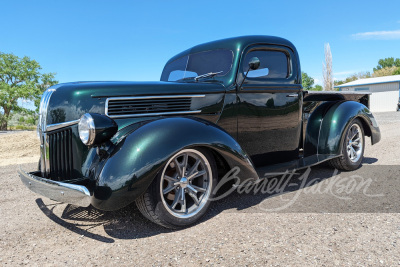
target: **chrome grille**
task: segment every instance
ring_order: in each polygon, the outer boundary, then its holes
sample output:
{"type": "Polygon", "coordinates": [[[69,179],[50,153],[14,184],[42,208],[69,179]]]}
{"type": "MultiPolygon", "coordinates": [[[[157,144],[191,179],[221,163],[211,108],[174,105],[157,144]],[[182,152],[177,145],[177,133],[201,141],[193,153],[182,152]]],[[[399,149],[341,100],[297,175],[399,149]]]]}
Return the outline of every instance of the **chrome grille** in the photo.
{"type": "Polygon", "coordinates": [[[46,131],[47,123],[47,111],[49,103],[51,96],[55,90],[56,89],[48,89],[42,94],[39,110],[39,118],[38,127],[41,132],[45,132],[46,131]]]}
{"type": "Polygon", "coordinates": [[[72,139],[72,130],[69,128],[67,128],[59,131],[53,132],[47,134],[48,140],[49,150],[50,172],[50,176],[52,180],[64,181],[65,180],[71,179],[72,175],[73,167],[72,139]]]}
{"type": "Polygon", "coordinates": [[[48,152],[47,148],[48,146],[46,134],[47,128],[47,112],[50,99],[52,94],[54,93],[55,89],[48,89],[42,94],[39,110],[38,134],[40,136],[41,144],[41,158],[40,162],[41,170],[40,170],[43,177],[47,177],[50,171],[49,167],[48,152]]]}
{"type": "Polygon", "coordinates": [[[178,96],[153,96],[131,97],[108,98],[106,102],[106,115],[112,118],[121,117],[132,117],[145,116],[164,115],[183,114],[200,113],[200,110],[191,110],[191,106],[192,98],[197,97],[204,97],[204,95],[182,95],[178,96]]]}

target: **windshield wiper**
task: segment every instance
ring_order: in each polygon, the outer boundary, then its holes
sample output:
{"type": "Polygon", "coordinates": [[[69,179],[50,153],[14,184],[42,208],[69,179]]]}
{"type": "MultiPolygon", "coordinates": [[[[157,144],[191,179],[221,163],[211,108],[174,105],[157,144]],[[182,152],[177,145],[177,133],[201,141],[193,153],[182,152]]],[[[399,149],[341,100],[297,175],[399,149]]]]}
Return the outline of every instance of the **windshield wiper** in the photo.
{"type": "Polygon", "coordinates": [[[197,80],[204,78],[213,77],[218,74],[222,73],[224,71],[220,71],[218,72],[212,72],[201,75],[198,76],[194,78],[195,81],[199,81],[197,80]]]}
{"type": "Polygon", "coordinates": [[[185,77],[187,78],[182,78],[178,80],[175,81],[183,81],[188,80],[192,80],[196,77],[185,77]]]}

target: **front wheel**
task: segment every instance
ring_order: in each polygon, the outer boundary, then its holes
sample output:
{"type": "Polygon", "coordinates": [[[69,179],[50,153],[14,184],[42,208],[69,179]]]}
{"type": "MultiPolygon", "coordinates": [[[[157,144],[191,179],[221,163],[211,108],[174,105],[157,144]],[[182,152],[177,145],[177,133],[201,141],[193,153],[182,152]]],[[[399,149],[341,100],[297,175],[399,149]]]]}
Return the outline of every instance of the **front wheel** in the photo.
{"type": "Polygon", "coordinates": [[[210,204],[210,199],[213,195],[213,190],[217,182],[217,173],[215,161],[213,157],[206,149],[183,149],[171,157],[164,166],[162,170],[153,181],[146,192],[135,201],[138,208],[145,217],[158,224],[168,228],[179,228],[188,226],[199,220],[206,212],[210,204]]]}
{"type": "Polygon", "coordinates": [[[333,167],[340,170],[345,170],[349,171],[357,169],[360,165],[363,159],[364,151],[365,138],[363,128],[360,120],[356,119],[351,122],[350,126],[345,134],[343,135],[342,156],[331,160],[329,163],[333,167]]]}

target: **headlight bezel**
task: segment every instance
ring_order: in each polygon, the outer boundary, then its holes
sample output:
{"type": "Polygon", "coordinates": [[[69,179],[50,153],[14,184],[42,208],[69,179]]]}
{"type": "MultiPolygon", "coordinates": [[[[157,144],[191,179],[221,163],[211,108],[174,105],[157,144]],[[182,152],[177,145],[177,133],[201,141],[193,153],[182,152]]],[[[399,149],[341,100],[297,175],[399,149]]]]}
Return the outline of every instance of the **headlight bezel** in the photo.
{"type": "Polygon", "coordinates": [[[116,122],[112,119],[107,116],[101,114],[95,113],[85,113],[80,119],[78,125],[78,133],[81,140],[84,145],[91,147],[100,145],[108,141],[116,134],[118,130],[118,126],[116,122]]]}
{"type": "Polygon", "coordinates": [[[78,128],[79,136],[83,144],[90,146],[94,144],[96,134],[96,130],[94,120],[92,116],[88,113],[85,113],[80,119],[78,124],[78,128]]]}

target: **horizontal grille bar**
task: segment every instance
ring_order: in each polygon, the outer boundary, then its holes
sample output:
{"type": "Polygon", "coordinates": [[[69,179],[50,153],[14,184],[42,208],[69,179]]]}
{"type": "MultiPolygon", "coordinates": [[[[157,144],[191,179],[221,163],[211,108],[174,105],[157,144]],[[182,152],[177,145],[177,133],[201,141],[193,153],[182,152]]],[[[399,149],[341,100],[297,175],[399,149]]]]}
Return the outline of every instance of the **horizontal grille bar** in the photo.
{"type": "Polygon", "coordinates": [[[146,109],[150,109],[154,110],[160,107],[160,106],[167,107],[171,107],[180,106],[188,108],[190,108],[190,102],[185,103],[183,102],[177,102],[173,103],[156,103],[158,104],[150,103],[149,104],[139,103],[121,104],[117,106],[108,105],[109,111],[112,109],[112,110],[120,108],[130,108],[141,107],[146,109]]]}
{"type": "Polygon", "coordinates": [[[173,106],[190,106],[191,103],[189,102],[187,103],[154,103],[150,104],[138,103],[120,104],[113,105],[109,105],[109,108],[118,109],[118,108],[129,107],[149,107],[166,106],[164,107],[173,106]]]}
{"type": "MultiPolygon", "coordinates": [[[[110,105],[114,103],[112,102],[122,103],[120,102],[125,103],[129,102],[138,103],[147,103],[164,102],[162,103],[171,102],[176,102],[177,100],[178,99],[143,99],[133,100],[131,99],[123,100],[119,99],[121,100],[110,100],[109,103],[110,105]]],[[[186,101],[190,102],[192,100],[189,98],[185,99],[183,98],[178,100],[180,101],[186,101]]]]}
{"type": "Polygon", "coordinates": [[[168,96],[162,97],[158,96],[154,97],[128,97],[124,98],[120,97],[116,98],[111,98],[107,99],[106,104],[106,115],[113,117],[117,117],[121,116],[124,117],[146,115],[167,115],[172,114],[197,113],[201,111],[191,111],[191,102],[193,97],[204,97],[204,95],[196,95],[194,96],[176,96],[175,98],[172,96],[168,96]]]}

